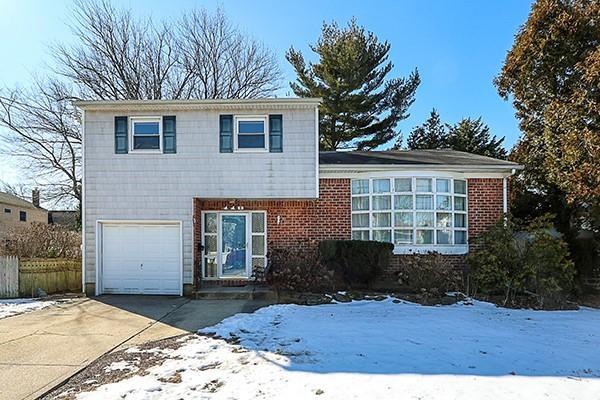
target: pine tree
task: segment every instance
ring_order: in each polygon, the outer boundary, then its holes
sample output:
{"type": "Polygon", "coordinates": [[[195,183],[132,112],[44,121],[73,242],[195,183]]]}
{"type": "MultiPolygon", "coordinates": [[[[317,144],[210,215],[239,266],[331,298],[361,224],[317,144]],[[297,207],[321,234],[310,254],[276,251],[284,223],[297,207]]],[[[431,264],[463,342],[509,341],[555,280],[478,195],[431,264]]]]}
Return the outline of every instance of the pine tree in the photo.
{"type": "Polygon", "coordinates": [[[413,128],[407,140],[407,147],[410,149],[437,149],[446,147],[447,128],[441,121],[439,114],[434,108],[431,112],[429,118],[420,126],[413,128]]]}
{"type": "Polygon", "coordinates": [[[319,62],[306,64],[303,54],[292,47],[286,54],[286,58],[293,66],[297,74],[297,81],[289,84],[296,95],[302,97],[322,97],[323,101],[320,108],[320,147],[324,150],[334,150],[345,147],[355,147],[361,150],[373,149],[398,137],[397,124],[409,116],[407,110],[414,101],[415,92],[420,80],[417,69],[406,78],[385,79],[394,67],[388,59],[390,45],[387,41],[382,42],[371,32],[367,32],[352,19],[345,28],[341,28],[335,23],[323,25],[321,38],[310,49],[319,56],[319,62]]]}
{"type": "Polygon", "coordinates": [[[505,159],[507,155],[506,151],[502,146],[504,138],[499,139],[495,136],[490,136],[489,127],[483,123],[481,117],[476,119],[465,118],[449,128],[448,134],[445,140],[446,146],[454,150],[463,151],[495,158],[505,159]]]}

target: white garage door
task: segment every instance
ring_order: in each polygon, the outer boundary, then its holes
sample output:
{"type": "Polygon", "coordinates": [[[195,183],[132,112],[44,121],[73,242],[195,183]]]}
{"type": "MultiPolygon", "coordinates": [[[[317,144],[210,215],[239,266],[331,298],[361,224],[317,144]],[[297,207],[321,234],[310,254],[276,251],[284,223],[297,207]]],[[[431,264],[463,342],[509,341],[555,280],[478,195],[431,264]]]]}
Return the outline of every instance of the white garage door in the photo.
{"type": "Polygon", "coordinates": [[[129,294],[164,294],[179,295],[181,291],[180,231],[179,225],[137,224],[102,224],[102,266],[101,271],[102,293],[129,294]]]}

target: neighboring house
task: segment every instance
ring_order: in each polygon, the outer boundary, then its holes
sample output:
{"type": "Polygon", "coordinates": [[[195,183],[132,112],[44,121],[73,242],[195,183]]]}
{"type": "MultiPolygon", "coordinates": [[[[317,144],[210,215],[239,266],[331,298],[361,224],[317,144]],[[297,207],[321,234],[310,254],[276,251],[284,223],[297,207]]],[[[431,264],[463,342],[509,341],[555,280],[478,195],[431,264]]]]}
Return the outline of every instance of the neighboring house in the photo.
{"type": "Polygon", "coordinates": [[[78,211],[70,210],[48,210],[48,224],[59,225],[71,230],[78,230],[81,225],[78,218],[78,211]]]}
{"type": "Polygon", "coordinates": [[[0,239],[6,238],[7,234],[11,229],[33,223],[33,222],[44,223],[48,223],[48,212],[39,206],[39,190],[32,190],[32,202],[23,199],[15,195],[8,193],[0,192],[0,239]]]}
{"type": "Polygon", "coordinates": [[[312,246],[322,239],[368,239],[394,242],[397,256],[387,275],[392,278],[403,254],[433,250],[443,253],[458,266],[463,264],[471,238],[495,223],[507,210],[507,178],[521,167],[515,163],[449,150],[370,152],[318,152],[318,99],[282,99],[245,100],[133,101],[80,101],[75,103],[84,113],[84,182],[83,186],[84,272],[86,291],[91,294],[110,293],[186,294],[196,287],[207,284],[243,284],[252,276],[252,267],[265,265],[269,248],[289,246],[312,246]]]}

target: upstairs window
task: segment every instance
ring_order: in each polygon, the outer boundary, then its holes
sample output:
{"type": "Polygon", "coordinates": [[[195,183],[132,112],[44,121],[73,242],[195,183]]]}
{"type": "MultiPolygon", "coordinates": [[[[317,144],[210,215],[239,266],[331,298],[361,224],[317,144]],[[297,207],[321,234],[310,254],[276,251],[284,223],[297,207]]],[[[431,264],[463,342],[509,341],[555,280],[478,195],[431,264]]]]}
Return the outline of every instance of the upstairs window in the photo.
{"type": "Polygon", "coordinates": [[[10,213],[13,211],[9,208],[4,208],[4,213],[10,213]]]}
{"type": "Polygon", "coordinates": [[[19,214],[19,220],[23,222],[26,222],[27,220],[27,213],[24,211],[20,211],[19,214]]]}
{"type": "Polygon", "coordinates": [[[161,121],[161,117],[131,117],[131,133],[132,138],[131,143],[131,151],[161,151],[161,138],[162,134],[161,121]]]}
{"type": "Polygon", "coordinates": [[[268,125],[266,116],[235,116],[235,151],[268,151],[267,145],[268,141],[267,135],[268,131],[267,127],[268,125]]]}

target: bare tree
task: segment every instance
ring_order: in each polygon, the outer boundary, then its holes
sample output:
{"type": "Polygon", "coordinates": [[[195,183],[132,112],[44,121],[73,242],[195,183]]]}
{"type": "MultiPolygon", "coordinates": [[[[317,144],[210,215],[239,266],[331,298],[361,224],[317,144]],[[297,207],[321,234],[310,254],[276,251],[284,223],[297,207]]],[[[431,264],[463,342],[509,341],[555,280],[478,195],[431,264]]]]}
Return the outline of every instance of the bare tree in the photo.
{"type": "Polygon", "coordinates": [[[81,191],[81,139],[79,115],[71,103],[70,92],[66,86],[57,81],[37,81],[30,90],[16,90],[0,94],[0,126],[6,128],[9,134],[2,136],[3,153],[18,157],[23,163],[23,169],[31,180],[35,182],[43,188],[45,200],[56,203],[74,203],[80,207],[81,191]]]}
{"type": "Polygon", "coordinates": [[[152,19],[134,18],[130,10],[117,9],[105,0],[77,0],[75,6],[72,28],[77,43],[71,46],[55,45],[56,69],[57,77],[43,81],[37,80],[29,90],[0,90],[0,127],[7,128],[8,134],[3,135],[3,154],[20,158],[31,180],[43,188],[46,201],[72,203],[81,208],[81,140],[79,115],[70,102],[75,98],[111,100],[134,99],[245,98],[272,96],[280,86],[281,74],[274,55],[260,43],[243,35],[227,19],[220,9],[212,15],[205,10],[196,10],[182,16],[179,22],[173,24],[166,21],[155,23],[152,19]]]}
{"type": "Polygon", "coordinates": [[[275,56],[259,43],[244,36],[230,24],[223,12],[219,9],[212,15],[203,9],[194,11],[183,17],[177,37],[178,50],[181,57],[182,68],[186,71],[185,76],[191,77],[189,95],[198,98],[247,98],[266,97],[272,95],[280,87],[281,75],[275,56]]]}
{"type": "Polygon", "coordinates": [[[134,18],[130,10],[118,10],[106,1],[80,0],[76,4],[72,29],[78,41],[74,46],[56,46],[57,72],[76,84],[86,98],[111,99],[247,98],[271,96],[280,86],[281,74],[274,55],[260,43],[241,34],[227,19],[220,9],[213,16],[205,10],[196,10],[184,15],[176,25],[167,22],[155,23],[150,19],[134,18]]]}

